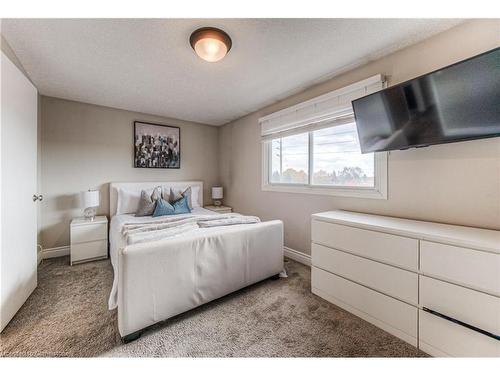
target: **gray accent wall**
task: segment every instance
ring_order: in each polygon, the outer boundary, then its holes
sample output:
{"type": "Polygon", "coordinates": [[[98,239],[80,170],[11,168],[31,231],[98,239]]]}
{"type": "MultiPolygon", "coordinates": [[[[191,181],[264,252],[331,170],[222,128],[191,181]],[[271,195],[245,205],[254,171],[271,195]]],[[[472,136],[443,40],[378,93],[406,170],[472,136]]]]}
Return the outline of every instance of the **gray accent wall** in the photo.
{"type": "Polygon", "coordinates": [[[109,215],[109,182],[202,180],[204,184],[204,195],[206,203],[210,202],[210,188],[218,183],[218,128],[211,126],[161,117],[60,99],[42,96],[40,109],[42,122],[41,143],[42,192],[44,199],[41,205],[41,243],[45,249],[69,245],[69,225],[73,217],[82,216],[83,211],[79,204],[79,192],[90,189],[99,189],[101,194],[101,205],[98,210],[98,214],[109,215]],[[181,132],[181,169],[139,169],[133,167],[133,124],[135,120],[178,126],[181,132]]]}
{"type": "Polygon", "coordinates": [[[259,118],[266,115],[379,73],[387,75],[389,85],[393,85],[500,46],[500,20],[475,20],[467,22],[426,40],[381,59],[352,70],[277,103],[221,127],[219,135],[220,174],[225,196],[224,203],[231,206],[238,212],[260,216],[263,220],[280,219],[284,221],[286,246],[310,255],[310,214],[318,212],[340,209],[439,222],[496,229],[500,229],[500,138],[433,146],[427,148],[390,152],[388,159],[388,200],[362,199],[290,193],[266,192],[261,190],[261,148],[259,118]]]}

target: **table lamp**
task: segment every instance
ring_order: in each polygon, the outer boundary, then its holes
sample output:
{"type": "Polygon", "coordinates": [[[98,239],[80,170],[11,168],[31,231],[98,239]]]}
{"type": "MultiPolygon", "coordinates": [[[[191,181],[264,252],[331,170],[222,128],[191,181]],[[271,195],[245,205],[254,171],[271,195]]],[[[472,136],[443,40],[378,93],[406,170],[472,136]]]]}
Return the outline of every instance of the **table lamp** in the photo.
{"type": "Polygon", "coordinates": [[[223,197],[223,187],[212,187],[212,193],[213,205],[216,206],[220,206],[222,205],[222,201],[221,200],[223,197]]]}
{"type": "Polygon", "coordinates": [[[100,203],[100,194],[99,190],[90,190],[83,192],[83,197],[84,216],[86,220],[94,221],[96,213],[96,209],[100,203]]]}

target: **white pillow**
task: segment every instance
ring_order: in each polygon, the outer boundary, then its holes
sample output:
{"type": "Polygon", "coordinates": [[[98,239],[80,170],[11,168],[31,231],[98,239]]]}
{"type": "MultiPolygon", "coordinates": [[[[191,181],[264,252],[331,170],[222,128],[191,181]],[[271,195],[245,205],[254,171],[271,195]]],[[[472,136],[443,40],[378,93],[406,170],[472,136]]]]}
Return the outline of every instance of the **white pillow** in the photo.
{"type": "MultiPolygon", "coordinates": [[[[116,215],[125,214],[135,214],[138,209],[141,196],[141,192],[143,189],[135,190],[130,190],[119,188],[118,193],[117,206],[116,215]]],[[[154,188],[144,189],[148,193],[152,195],[154,188]]]]}

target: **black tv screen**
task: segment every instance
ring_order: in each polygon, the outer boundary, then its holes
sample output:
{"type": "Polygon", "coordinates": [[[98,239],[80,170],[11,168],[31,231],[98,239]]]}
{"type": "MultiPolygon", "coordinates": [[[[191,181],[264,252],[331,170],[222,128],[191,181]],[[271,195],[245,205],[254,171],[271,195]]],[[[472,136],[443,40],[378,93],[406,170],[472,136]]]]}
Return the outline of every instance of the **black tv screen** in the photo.
{"type": "Polygon", "coordinates": [[[358,99],[352,101],[362,153],[420,147],[436,144],[482,138],[500,136],[500,47],[472,58],[358,99]]]}

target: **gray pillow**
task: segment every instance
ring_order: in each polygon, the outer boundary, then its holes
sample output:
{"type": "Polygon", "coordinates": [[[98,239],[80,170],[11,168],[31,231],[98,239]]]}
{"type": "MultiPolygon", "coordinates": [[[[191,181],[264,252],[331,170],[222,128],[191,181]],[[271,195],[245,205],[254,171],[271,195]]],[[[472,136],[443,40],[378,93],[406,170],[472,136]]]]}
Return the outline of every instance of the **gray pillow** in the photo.
{"type": "Polygon", "coordinates": [[[182,194],[182,196],[187,198],[188,205],[191,211],[193,209],[192,202],[192,191],[191,187],[188,187],[182,194]]]}
{"type": "Polygon", "coordinates": [[[181,190],[175,191],[171,188],[170,189],[169,199],[168,199],[171,204],[175,203],[175,202],[184,197],[188,198],[187,199],[188,205],[191,210],[193,209],[191,198],[192,192],[191,187],[189,187],[183,192],[179,191],[181,190]]]}
{"type": "Polygon", "coordinates": [[[168,199],[171,204],[176,202],[178,200],[182,198],[183,198],[183,196],[180,190],[176,190],[175,192],[172,188],[170,188],[169,199],[168,199]]]}
{"type": "Polygon", "coordinates": [[[152,193],[144,190],[141,191],[141,196],[139,201],[139,205],[137,210],[135,216],[139,217],[142,216],[152,216],[156,207],[156,203],[158,199],[161,195],[158,188],[154,188],[152,193]]]}

